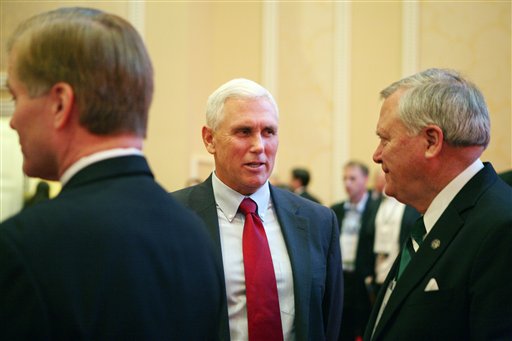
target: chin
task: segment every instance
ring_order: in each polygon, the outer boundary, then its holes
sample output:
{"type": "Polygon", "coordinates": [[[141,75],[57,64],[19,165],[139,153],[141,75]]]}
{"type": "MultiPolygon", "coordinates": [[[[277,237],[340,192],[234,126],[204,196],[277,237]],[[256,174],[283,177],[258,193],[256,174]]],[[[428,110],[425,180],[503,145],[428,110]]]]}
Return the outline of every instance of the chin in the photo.
{"type": "Polygon", "coordinates": [[[392,186],[388,186],[390,185],[388,184],[387,183],[384,191],[386,195],[391,197],[395,197],[395,194],[393,190],[392,191],[392,186]]]}

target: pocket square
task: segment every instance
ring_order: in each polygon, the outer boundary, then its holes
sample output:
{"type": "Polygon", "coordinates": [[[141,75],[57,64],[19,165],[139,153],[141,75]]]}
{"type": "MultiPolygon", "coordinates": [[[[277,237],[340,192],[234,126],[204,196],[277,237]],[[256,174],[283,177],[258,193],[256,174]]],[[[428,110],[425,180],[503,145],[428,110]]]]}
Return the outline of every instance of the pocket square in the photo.
{"type": "Polygon", "coordinates": [[[424,290],[426,292],[434,291],[438,291],[439,289],[439,287],[435,278],[431,278],[426,286],[424,290]]]}

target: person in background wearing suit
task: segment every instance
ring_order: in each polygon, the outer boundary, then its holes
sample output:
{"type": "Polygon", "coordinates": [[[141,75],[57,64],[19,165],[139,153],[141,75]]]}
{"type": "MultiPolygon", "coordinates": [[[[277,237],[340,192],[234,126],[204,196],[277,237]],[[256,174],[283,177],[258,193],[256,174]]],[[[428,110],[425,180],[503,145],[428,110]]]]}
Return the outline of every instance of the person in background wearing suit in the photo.
{"type": "Polygon", "coordinates": [[[373,187],[371,190],[371,195],[372,199],[377,200],[381,199],[384,193],[385,179],[385,174],[380,171],[375,173],[374,178],[374,182],[373,187]]]}
{"type": "Polygon", "coordinates": [[[38,15],[21,24],[8,42],[8,88],[15,101],[15,110],[9,125],[18,132],[23,158],[23,171],[29,176],[61,181],[63,186],[59,196],[28,208],[0,224],[0,340],[46,339],[61,340],[85,339],[206,340],[218,335],[218,317],[224,306],[221,264],[215,262],[213,245],[201,220],[192,212],[177,203],[155,181],[141,149],[146,132],[147,117],[153,91],[152,65],[142,40],[134,28],[124,19],[95,9],[63,8],[38,15]]]}
{"type": "Polygon", "coordinates": [[[378,293],[393,263],[400,251],[402,245],[410,235],[412,227],[420,215],[413,207],[404,204],[392,197],[385,194],[385,173],[379,170],[379,186],[377,186],[381,192],[377,201],[377,209],[374,211],[375,215],[372,219],[374,221],[375,237],[373,251],[376,257],[375,264],[375,277],[366,279],[367,283],[373,283],[373,294],[378,293]]]}
{"type": "Polygon", "coordinates": [[[321,203],[316,197],[312,195],[307,191],[307,187],[310,181],[310,174],[308,170],[301,168],[294,168],[291,173],[291,177],[290,186],[289,186],[294,193],[309,200],[313,201],[317,203],[321,203]]]}
{"type": "Polygon", "coordinates": [[[499,175],[503,181],[512,186],[512,170],[507,170],[509,171],[506,171],[499,173],[499,175]]]}
{"type": "Polygon", "coordinates": [[[343,310],[342,333],[342,340],[352,341],[362,336],[371,309],[370,286],[365,284],[365,278],[374,278],[374,269],[375,257],[373,253],[374,233],[373,218],[376,204],[367,188],[369,171],[366,165],[357,161],[350,161],[343,167],[343,182],[349,198],[343,202],[336,204],[331,207],[335,213],[340,224],[340,243],[342,252],[343,270],[345,285],[345,302],[343,310]]]}
{"type": "Polygon", "coordinates": [[[278,108],[271,94],[259,84],[247,79],[233,79],[216,89],[208,99],[206,113],[206,125],[202,129],[202,136],[206,149],[214,158],[216,168],[204,183],[172,193],[174,197],[192,209],[206,222],[224,265],[224,278],[228,305],[224,315],[224,339],[239,340],[337,340],[339,336],[343,296],[343,283],[337,222],[334,213],[325,207],[269,184],[268,180],[274,165],[278,144],[278,108]],[[269,264],[265,270],[254,271],[250,249],[256,246],[259,264],[269,264]],[[254,225],[258,226],[260,245],[250,239],[254,225]],[[269,313],[262,313],[259,320],[253,318],[264,303],[269,313]],[[264,280],[265,289],[254,292],[253,287],[264,280]],[[253,207],[250,214],[245,212],[247,204],[253,207]]]}
{"type": "Polygon", "coordinates": [[[383,102],[376,130],[380,142],[373,156],[375,162],[380,164],[386,175],[386,194],[417,209],[422,215],[389,273],[378,296],[364,336],[366,340],[512,340],[512,295],[510,289],[512,277],[512,189],[500,180],[490,163],[482,163],[479,158],[490,141],[490,121],[483,95],[476,86],[454,71],[443,69],[429,69],[393,83],[382,91],[383,102]]]}

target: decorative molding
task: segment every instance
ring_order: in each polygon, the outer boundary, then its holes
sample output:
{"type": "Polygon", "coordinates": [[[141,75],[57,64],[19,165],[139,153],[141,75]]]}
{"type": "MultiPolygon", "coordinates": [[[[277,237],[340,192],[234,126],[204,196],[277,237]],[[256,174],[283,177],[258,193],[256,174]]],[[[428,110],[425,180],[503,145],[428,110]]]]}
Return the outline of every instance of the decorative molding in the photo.
{"type": "Polygon", "coordinates": [[[139,33],[144,41],[145,39],[145,12],[146,6],[145,1],[128,1],[128,14],[129,20],[139,33]]]}
{"type": "Polygon", "coordinates": [[[418,72],[418,68],[419,60],[418,56],[419,52],[418,44],[419,36],[419,2],[415,0],[404,1],[402,7],[402,76],[405,77],[418,72]]]}
{"type": "Polygon", "coordinates": [[[335,2],[334,21],[334,78],[333,91],[332,146],[331,201],[336,201],[341,200],[341,191],[342,185],[340,173],[344,163],[348,161],[349,157],[350,143],[350,113],[351,105],[350,101],[351,61],[351,2],[335,2]]]}

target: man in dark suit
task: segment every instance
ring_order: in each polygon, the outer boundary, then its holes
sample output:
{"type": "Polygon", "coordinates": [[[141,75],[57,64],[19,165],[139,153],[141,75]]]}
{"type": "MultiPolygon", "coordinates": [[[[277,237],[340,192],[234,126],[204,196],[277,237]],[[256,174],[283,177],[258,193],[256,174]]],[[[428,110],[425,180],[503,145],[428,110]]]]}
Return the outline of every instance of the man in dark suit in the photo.
{"type": "MultiPolygon", "coordinates": [[[[257,277],[275,277],[268,289],[277,290],[277,296],[272,307],[279,313],[268,322],[280,324],[271,340],[337,340],[340,326],[342,303],[342,277],[338,230],[336,218],[332,211],[327,208],[269,184],[268,180],[273,168],[278,145],[278,109],[272,95],[260,85],[247,79],[234,79],[219,87],[208,99],[206,117],[207,122],[202,131],[203,141],[208,152],[214,156],[215,170],[205,182],[173,193],[178,200],[193,209],[208,225],[212,238],[217,246],[218,257],[223,261],[228,306],[224,314],[224,339],[239,340],[261,340],[254,336],[252,326],[258,322],[250,318],[250,314],[259,304],[253,301],[246,287],[253,282],[247,276],[250,269],[246,264],[246,233],[250,227],[238,209],[249,198],[257,204],[257,220],[261,221],[266,235],[263,239],[270,250],[274,271],[260,271],[257,277]]],[[[266,290],[258,293],[257,301],[267,301],[273,295],[266,290]]]]}
{"type": "Polygon", "coordinates": [[[9,41],[8,87],[17,105],[10,124],[17,131],[24,159],[23,170],[27,175],[63,182],[62,192],[55,198],[34,205],[0,224],[0,340],[142,339],[149,340],[213,340],[218,333],[218,317],[224,306],[221,264],[215,261],[213,245],[201,220],[169,197],[167,192],[156,183],[141,150],[153,88],[152,66],[142,40],[133,27],[122,18],[93,9],[67,8],[41,14],[23,23],[9,41]]]}
{"type": "Polygon", "coordinates": [[[506,171],[499,173],[499,175],[503,181],[512,186],[512,170],[507,170],[509,171],[506,171]]]}
{"type": "Polygon", "coordinates": [[[476,86],[452,70],[430,69],[393,83],[380,93],[384,99],[377,127],[377,134],[381,140],[373,156],[375,162],[379,163],[386,174],[386,194],[414,207],[423,215],[418,221],[384,282],[365,333],[365,340],[512,340],[512,296],[510,290],[512,279],[512,189],[499,179],[491,164],[481,162],[479,158],[490,141],[490,121],[483,96],[476,86]]]}
{"type": "Polygon", "coordinates": [[[376,203],[367,188],[369,171],[368,167],[361,162],[352,160],[346,163],[343,169],[343,182],[348,199],[331,207],[338,219],[340,232],[340,241],[342,253],[344,281],[345,285],[344,289],[345,297],[344,301],[341,340],[352,341],[362,336],[371,308],[370,286],[365,282],[365,278],[373,278],[375,259],[373,251],[374,233],[373,219],[376,203]]]}
{"type": "Polygon", "coordinates": [[[291,173],[290,187],[293,192],[300,196],[320,204],[320,201],[307,190],[307,186],[308,186],[311,178],[309,171],[303,168],[294,168],[291,173]]]}

